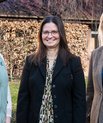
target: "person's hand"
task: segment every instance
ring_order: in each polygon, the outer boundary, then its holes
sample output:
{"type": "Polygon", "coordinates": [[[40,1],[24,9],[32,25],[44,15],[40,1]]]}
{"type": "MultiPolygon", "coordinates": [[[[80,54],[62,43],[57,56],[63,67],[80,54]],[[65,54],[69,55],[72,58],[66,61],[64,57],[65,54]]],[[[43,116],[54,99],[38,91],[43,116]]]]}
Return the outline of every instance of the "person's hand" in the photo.
{"type": "Polygon", "coordinates": [[[10,123],[11,122],[11,118],[7,116],[6,117],[6,123],[10,123]]]}

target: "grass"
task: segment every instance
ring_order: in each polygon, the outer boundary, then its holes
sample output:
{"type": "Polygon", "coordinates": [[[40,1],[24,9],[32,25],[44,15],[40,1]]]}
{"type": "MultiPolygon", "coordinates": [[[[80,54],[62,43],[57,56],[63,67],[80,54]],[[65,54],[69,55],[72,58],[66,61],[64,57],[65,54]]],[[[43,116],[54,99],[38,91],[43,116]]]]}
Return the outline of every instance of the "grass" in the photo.
{"type": "Polygon", "coordinates": [[[19,80],[15,81],[10,82],[9,86],[10,85],[11,96],[12,98],[12,116],[11,123],[16,123],[15,118],[16,120],[16,112],[17,98],[19,86],[19,82],[20,84],[19,80]]]}

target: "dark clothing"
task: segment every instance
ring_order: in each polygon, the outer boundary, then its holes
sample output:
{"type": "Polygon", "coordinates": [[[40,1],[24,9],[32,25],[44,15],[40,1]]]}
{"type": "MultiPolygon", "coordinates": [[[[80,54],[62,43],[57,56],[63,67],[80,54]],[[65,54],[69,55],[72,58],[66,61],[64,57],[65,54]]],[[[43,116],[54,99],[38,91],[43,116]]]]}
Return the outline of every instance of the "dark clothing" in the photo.
{"type": "MultiPolygon", "coordinates": [[[[54,123],[85,123],[86,117],[86,102],[85,83],[84,76],[81,64],[80,59],[79,57],[74,57],[69,60],[67,65],[65,66],[64,66],[62,61],[58,56],[54,70],[52,81],[52,90],[53,103],[54,119],[54,123]]],[[[29,57],[30,57],[29,55],[26,59],[26,62],[23,71],[22,78],[21,82],[18,96],[17,111],[16,123],[39,123],[39,114],[42,101],[42,99],[44,88],[46,76],[46,66],[47,65],[43,64],[37,66],[32,63],[29,57]]]]}

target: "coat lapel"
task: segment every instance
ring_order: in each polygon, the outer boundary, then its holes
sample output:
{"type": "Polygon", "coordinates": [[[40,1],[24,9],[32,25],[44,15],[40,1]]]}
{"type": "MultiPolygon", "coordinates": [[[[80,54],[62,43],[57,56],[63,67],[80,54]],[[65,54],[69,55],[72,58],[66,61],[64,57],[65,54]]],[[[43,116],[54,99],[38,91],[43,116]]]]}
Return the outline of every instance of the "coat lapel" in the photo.
{"type": "Polygon", "coordinates": [[[45,80],[46,76],[46,57],[42,64],[37,65],[39,66],[39,68],[40,72],[45,80]]]}
{"type": "Polygon", "coordinates": [[[62,69],[63,67],[63,62],[60,57],[61,56],[58,56],[56,62],[53,74],[53,80],[55,78],[62,69]]]}
{"type": "MultiPolygon", "coordinates": [[[[53,74],[53,79],[56,77],[63,67],[63,63],[60,57],[58,55],[56,62],[53,74]]],[[[45,80],[46,76],[46,58],[43,63],[38,65],[39,67],[40,72],[45,80]]]]}

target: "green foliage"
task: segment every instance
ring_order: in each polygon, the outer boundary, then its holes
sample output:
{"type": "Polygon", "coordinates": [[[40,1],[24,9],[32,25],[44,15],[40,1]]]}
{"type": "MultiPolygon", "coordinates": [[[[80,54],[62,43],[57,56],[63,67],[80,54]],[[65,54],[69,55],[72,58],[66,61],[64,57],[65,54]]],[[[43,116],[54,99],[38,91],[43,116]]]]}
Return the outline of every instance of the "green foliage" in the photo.
{"type": "Polygon", "coordinates": [[[14,81],[10,82],[10,88],[12,100],[12,116],[11,123],[16,123],[15,118],[16,120],[16,110],[17,102],[17,98],[19,86],[19,80],[14,82],[12,82],[14,81]]]}

